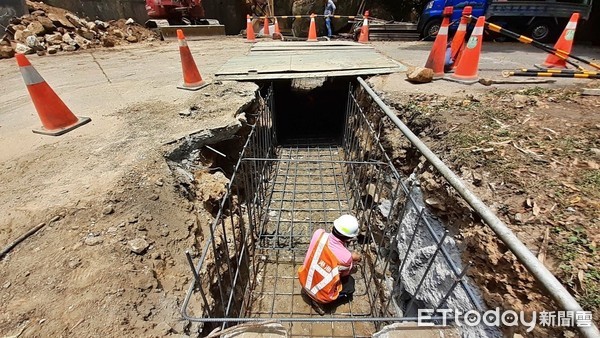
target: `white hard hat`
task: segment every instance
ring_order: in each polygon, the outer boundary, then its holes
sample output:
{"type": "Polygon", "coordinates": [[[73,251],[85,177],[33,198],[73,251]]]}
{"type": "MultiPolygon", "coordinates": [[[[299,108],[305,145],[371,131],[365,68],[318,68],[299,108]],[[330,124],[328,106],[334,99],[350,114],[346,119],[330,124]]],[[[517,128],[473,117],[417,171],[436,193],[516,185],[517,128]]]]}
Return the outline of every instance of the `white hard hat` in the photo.
{"type": "Polygon", "coordinates": [[[349,215],[342,215],[333,222],[335,229],[342,235],[350,238],[354,238],[358,235],[359,231],[359,225],[358,221],[355,216],[349,215]]]}

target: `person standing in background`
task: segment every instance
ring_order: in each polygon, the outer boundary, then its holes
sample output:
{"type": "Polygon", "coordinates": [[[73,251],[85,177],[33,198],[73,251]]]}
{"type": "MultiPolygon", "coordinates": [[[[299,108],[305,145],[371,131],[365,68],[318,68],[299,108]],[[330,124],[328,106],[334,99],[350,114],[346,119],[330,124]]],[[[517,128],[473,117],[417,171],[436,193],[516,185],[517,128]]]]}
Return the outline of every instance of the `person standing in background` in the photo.
{"type": "Polygon", "coordinates": [[[331,17],[334,15],[336,8],[335,4],[333,0],[327,0],[327,2],[324,13],[325,17],[325,21],[327,30],[327,36],[332,38],[331,17]]]}

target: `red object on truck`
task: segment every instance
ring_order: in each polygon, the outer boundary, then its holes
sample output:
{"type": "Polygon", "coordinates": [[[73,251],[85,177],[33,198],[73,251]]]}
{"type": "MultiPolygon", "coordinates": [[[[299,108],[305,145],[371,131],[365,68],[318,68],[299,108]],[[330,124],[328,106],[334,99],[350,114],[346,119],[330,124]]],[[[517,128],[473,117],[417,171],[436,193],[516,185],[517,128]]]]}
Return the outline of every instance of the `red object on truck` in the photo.
{"type": "Polygon", "coordinates": [[[202,0],[146,0],[146,9],[150,19],[164,19],[177,22],[185,18],[193,22],[194,21],[205,18],[204,8],[202,6],[202,0]]]}

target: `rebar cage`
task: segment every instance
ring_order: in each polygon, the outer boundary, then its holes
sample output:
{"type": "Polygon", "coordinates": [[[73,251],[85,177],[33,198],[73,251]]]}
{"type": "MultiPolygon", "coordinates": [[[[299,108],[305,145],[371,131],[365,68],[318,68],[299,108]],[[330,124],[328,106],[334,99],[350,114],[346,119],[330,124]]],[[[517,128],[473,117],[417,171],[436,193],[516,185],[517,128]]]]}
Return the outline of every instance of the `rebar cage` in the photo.
{"type": "Polygon", "coordinates": [[[188,258],[194,274],[194,280],[185,298],[182,311],[184,319],[224,326],[251,321],[276,320],[286,324],[291,336],[370,336],[384,324],[401,321],[416,321],[415,317],[402,316],[428,297],[419,296],[423,285],[433,280],[434,264],[445,265],[451,273],[444,284],[445,292],[433,300],[435,309],[454,302],[454,297],[468,300],[467,309],[480,309],[475,296],[465,281],[466,269],[453,259],[444,244],[449,238],[446,232],[435,228],[425,215],[424,209],[413,197],[412,190],[392,164],[380,140],[383,124],[382,119],[369,120],[368,111],[362,108],[370,105],[368,97],[360,88],[356,90],[349,86],[344,133],[341,140],[303,140],[287,145],[278,145],[273,110],[275,97],[272,87],[261,91],[261,110],[249,119],[253,125],[204,246],[196,265],[188,252],[188,258]],[[321,316],[302,298],[300,285],[296,277],[314,231],[320,228],[330,231],[334,219],[345,213],[355,214],[361,225],[361,235],[349,248],[360,252],[364,258],[354,274],[356,289],[353,299],[321,316]],[[401,276],[416,237],[429,237],[435,249],[423,259],[425,268],[419,277],[417,287],[411,290],[412,298],[407,305],[399,305],[396,294],[402,282],[401,276]],[[405,237],[406,250],[399,257],[398,230],[403,226],[410,231],[405,237]]]}

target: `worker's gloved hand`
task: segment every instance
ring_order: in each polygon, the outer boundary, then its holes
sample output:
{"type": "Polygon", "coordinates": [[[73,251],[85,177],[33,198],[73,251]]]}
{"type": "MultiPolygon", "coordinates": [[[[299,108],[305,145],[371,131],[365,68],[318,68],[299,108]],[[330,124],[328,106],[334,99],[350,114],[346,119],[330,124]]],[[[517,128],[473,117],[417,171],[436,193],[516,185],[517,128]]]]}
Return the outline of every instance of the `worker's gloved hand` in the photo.
{"type": "Polygon", "coordinates": [[[355,262],[360,262],[362,259],[361,255],[358,252],[354,251],[350,254],[352,255],[352,260],[355,262]]]}

